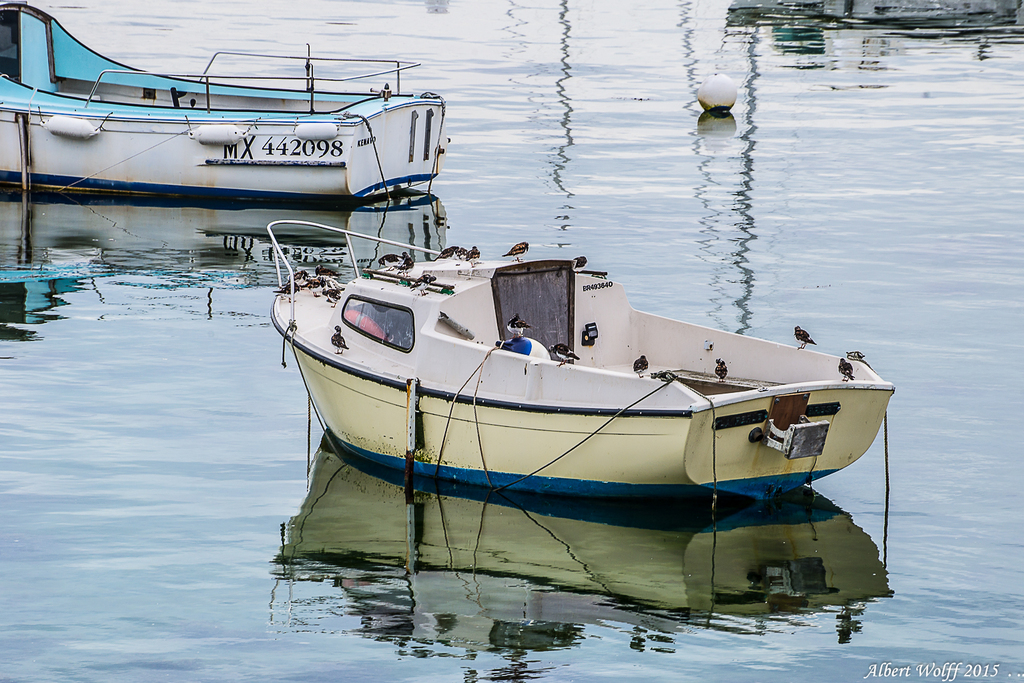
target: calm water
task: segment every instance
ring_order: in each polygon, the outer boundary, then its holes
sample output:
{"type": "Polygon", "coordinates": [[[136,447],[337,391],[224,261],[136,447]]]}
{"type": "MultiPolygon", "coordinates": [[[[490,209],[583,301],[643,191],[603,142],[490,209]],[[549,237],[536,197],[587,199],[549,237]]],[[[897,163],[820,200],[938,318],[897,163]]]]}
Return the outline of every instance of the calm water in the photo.
{"type": "MultiPolygon", "coordinates": [[[[0,681],[451,680],[861,680],[882,662],[897,667],[952,663],[987,664],[990,680],[1018,680],[1024,671],[1024,552],[1021,532],[1020,359],[1024,335],[1024,131],[1024,34],[1019,3],[949,3],[949,12],[888,10],[854,7],[851,19],[792,14],[721,0],[694,3],[308,2],[286,16],[271,2],[87,1],[66,7],[44,4],[76,37],[117,60],[152,69],[201,69],[214,49],[259,50],[410,58],[422,61],[410,89],[441,92],[448,99],[449,164],[429,200],[359,211],[69,200],[56,197],[0,198],[0,681]],[[281,369],[281,340],[267,322],[274,278],[261,230],[270,219],[304,218],[431,244],[479,245],[486,257],[526,239],[534,256],[586,256],[626,286],[637,308],[787,343],[799,323],[830,353],[859,349],[898,389],[889,410],[890,499],[886,518],[883,436],[857,464],[818,483],[819,498],[729,511],[713,521],[701,510],[576,506],[570,511],[546,501],[453,498],[445,491],[421,491],[418,572],[405,574],[405,508],[393,485],[321,451],[295,365],[281,369]],[[733,121],[698,124],[697,85],[713,72],[728,73],[741,87],[733,121]]],[[[285,240],[300,259],[340,262],[344,246],[292,234],[285,240]]]]}

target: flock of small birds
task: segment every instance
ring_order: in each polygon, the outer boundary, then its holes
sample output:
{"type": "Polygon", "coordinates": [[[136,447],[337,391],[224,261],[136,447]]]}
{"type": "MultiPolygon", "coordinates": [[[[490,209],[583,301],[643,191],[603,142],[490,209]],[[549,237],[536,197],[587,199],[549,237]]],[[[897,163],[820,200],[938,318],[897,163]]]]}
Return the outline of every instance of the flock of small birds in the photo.
{"type": "MultiPolygon", "coordinates": [[[[312,276],[305,270],[296,271],[294,278],[296,291],[301,289],[322,290],[322,294],[334,305],[340,300],[342,288],[333,278],[338,274],[326,266],[317,265],[312,276]]],[[[382,256],[377,260],[380,267],[406,272],[414,266],[414,260],[406,251],[400,255],[389,253],[382,256]]],[[[468,249],[453,245],[447,247],[439,253],[437,259],[457,258],[461,260],[477,261],[482,257],[476,245],[468,249]]],[[[839,359],[838,370],[844,381],[854,380],[852,360],[867,364],[864,354],[858,351],[849,351],[846,358],[839,359]]],[[[560,360],[559,366],[580,359],[565,343],[556,343],[547,349],[560,360]]],[[[517,314],[506,324],[513,337],[522,337],[531,326],[517,314]]],[[[410,283],[411,288],[422,295],[426,294],[429,286],[436,281],[436,277],[426,273],[410,283]]],[[[808,344],[817,345],[808,332],[799,326],[794,327],[794,337],[800,344],[798,349],[804,349],[808,344]]],[[[513,245],[503,257],[514,257],[517,262],[528,252],[529,244],[524,241],[513,245]]],[[[336,326],[331,340],[338,354],[349,348],[342,335],[340,326],[336,326]]],[[[646,355],[642,355],[633,362],[633,371],[641,377],[650,368],[646,355]]],[[[728,377],[728,366],[723,359],[717,358],[714,372],[721,383],[728,377]]],[[[572,259],[572,267],[575,272],[581,270],[588,264],[585,255],[572,259]]],[[[291,290],[291,281],[276,292],[288,294],[291,290]]],[[[314,290],[315,297],[320,294],[314,290]]]]}
{"type": "Polygon", "coordinates": [[[275,292],[282,294],[290,294],[293,286],[296,292],[305,289],[310,290],[315,297],[325,296],[332,305],[336,305],[340,300],[343,289],[342,285],[334,279],[337,275],[336,271],[324,266],[317,265],[312,276],[307,270],[300,270],[294,273],[294,277],[275,292]]]}

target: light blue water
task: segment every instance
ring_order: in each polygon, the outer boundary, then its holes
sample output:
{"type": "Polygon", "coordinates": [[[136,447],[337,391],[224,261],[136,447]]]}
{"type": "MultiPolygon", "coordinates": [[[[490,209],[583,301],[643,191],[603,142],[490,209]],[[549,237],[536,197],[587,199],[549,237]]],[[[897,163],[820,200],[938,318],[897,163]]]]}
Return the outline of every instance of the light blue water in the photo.
{"type": "MultiPolygon", "coordinates": [[[[862,680],[878,662],[906,666],[953,662],[1000,666],[995,681],[1024,675],[1024,553],[1019,525],[1022,309],[1024,295],[1023,170],[1024,55],[1019,6],[971,23],[962,11],[944,24],[841,22],[730,11],[729,3],[407,3],[311,2],[294,12],[266,3],[92,2],[47,7],[74,35],[116,60],[151,69],[201,69],[214,49],[316,52],[341,56],[400,56],[422,61],[410,88],[442,93],[448,101],[448,167],[432,189],[441,202],[390,214],[62,203],[36,198],[24,223],[20,201],[0,205],[0,681],[426,680],[862,680]],[[357,527],[315,515],[333,545],[328,554],[289,566],[280,531],[306,518],[306,454],[315,455],[320,434],[307,432],[307,400],[293,364],[281,369],[281,341],[267,321],[275,278],[260,231],[270,219],[302,217],[426,240],[481,247],[486,257],[526,239],[534,256],[587,256],[593,267],[609,271],[640,309],[786,343],[799,323],[830,353],[859,349],[897,389],[889,410],[890,496],[887,523],[882,436],[859,462],[815,486],[836,507],[850,542],[824,521],[782,520],[794,539],[817,537],[835,594],[814,593],[815,569],[784,574],[803,581],[807,605],[787,603],[753,579],[747,587],[757,614],[724,604],[741,589],[758,527],[749,522],[716,533],[714,589],[693,588],[689,613],[672,592],[709,568],[707,530],[690,537],[631,532],[626,524],[590,526],[497,506],[469,508],[447,522],[485,531],[481,542],[508,570],[472,572],[456,562],[409,578],[391,549],[369,554],[347,534],[357,527]],[[733,134],[698,131],[695,91],[705,76],[720,70],[741,84],[733,134]],[[516,533],[545,528],[578,558],[603,547],[637,546],[558,571],[501,534],[506,525],[516,533]],[[486,614],[472,614],[465,596],[486,595],[486,614]],[[528,615],[514,620],[507,609],[519,599],[528,615]]],[[[388,510],[384,484],[357,497],[329,495],[322,510],[388,510]]],[[[310,260],[341,261],[342,247],[291,237],[310,260]]]]}

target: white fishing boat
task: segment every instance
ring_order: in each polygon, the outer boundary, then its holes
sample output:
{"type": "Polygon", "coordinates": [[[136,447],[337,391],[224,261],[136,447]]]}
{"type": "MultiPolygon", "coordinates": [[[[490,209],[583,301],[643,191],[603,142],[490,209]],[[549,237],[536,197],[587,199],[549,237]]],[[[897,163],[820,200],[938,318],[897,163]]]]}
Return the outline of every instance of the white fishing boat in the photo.
{"type": "MultiPolygon", "coordinates": [[[[856,352],[849,359],[638,312],[629,305],[622,285],[600,272],[577,270],[570,260],[502,261],[453,257],[408,264],[408,269],[354,269],[357,277],[349,282],[321,281],[308,288],[277,250],[282,291],[273,305],[272,321],[291,347],[317,412],[337,447],[395,469],[411,463],[414,474],[487,487],[579,496],[677,496],[713,490],[765,499],[842,469],[857,460],[875,440],[894,386],[877,375],[856,352]],[[526,320],[526,334],[518,337],[512,319],[526,320]],[[555,360],[548,349],[564,343],[563,360],[555,360]]],[[[407,244],[378,240],[410,253],[439,254],[407,244]]],[[[280,220],[267,227],[274,242],[273,228],[298,222],[280,220]]],[[[364,236],[316,224],[357,239],[364,236]]]]}
{"type": "Polygon", "coordinates": [[[103,57],[76,40],[49,14],[22,3],[0,4],[0,183],[31,189],[186,196],[279,199],[362,197],[384,194],[430,182],[443,168],[445,149],[445,103],[438,94],[403,92],[403,74],[417,63],[391,59],[354,59],[218,52],[197,73],[160,73],[136,70],[103,57]]]}

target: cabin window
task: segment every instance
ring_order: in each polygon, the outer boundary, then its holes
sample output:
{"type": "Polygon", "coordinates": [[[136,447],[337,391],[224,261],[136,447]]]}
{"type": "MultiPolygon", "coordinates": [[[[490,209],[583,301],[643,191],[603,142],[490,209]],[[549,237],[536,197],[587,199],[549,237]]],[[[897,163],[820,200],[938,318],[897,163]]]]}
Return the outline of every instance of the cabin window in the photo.
{"type": "Polygon", "coordinates": [[[411,310],[407,308],[353,296],[346,301],[342,316],[346,325],[366,336],[387,346],[406,352],[410,351],[414,344],[414,318],[411,310]]]}
{"type": "Polygon", "coordinates": [[[0,12],[0,72],[15,81],[20,81],[19,40],[19,24],[20,10],[5,10],[0,12]]]}

